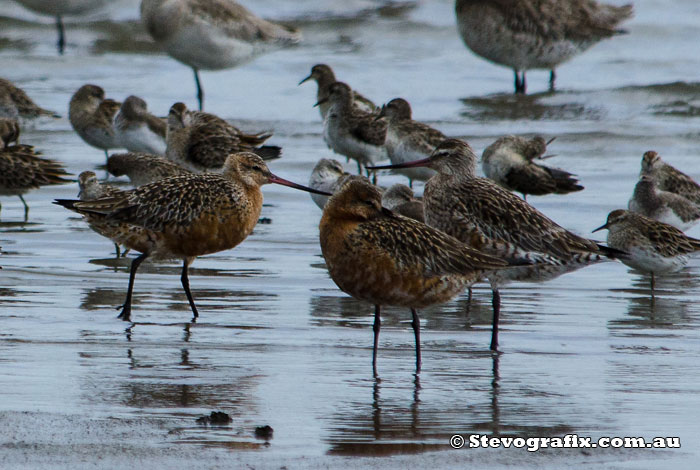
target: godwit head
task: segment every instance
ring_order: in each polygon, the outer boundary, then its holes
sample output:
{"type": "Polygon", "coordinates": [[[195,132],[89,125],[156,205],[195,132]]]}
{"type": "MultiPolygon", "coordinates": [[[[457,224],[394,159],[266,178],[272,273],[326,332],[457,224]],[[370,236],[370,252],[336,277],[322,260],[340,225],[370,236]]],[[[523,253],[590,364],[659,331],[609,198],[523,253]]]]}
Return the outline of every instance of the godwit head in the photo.
{"type": "Polygon", "coordinates": [[[427,167],[432,169],[443,175],[459,177],[475,177],[476,171],[477,157],[469,144],[464,141],[457,139],[447,139],[437,146],[429,158],[409,162],[392,165],[372,166],[367,168],[371,170],[380,169],[397,169],[406,168],[427,167]]]}

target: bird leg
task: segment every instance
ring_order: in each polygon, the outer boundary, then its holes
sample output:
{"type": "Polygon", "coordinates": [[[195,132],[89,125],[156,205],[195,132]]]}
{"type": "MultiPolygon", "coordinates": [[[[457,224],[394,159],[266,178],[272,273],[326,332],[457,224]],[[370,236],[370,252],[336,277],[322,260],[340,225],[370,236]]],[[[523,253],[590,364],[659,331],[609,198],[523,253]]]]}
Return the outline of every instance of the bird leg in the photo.
{"type": "Polygon", "coordinates": [[[377,304],[375,307],[375,314],[373,328],[374,337],[373,348],[373,357],[372,361],[374,374],[376,377],[377,373],[376,362],[379,336],[381,325],[380,313],[381,307],[377,304]]]}
{"type": "Polygon", "coordinates": [[[416,373],[419,373],[421,368],[421,359],[420,336],[420,323],[418,315],[416,309],[411,309],[412,317],[412,325],[414,332],[416,348],[416,373]]]}
{"type": "Polygon", "coordinates": [[[194,322],[198,316],[198,312],[193,299],[190,289],[188,275],[188,267],[191,261],[189,261],[186,258],[183,262],[183,268],[181,278],[181,282],[186,294],[189,303],[192,310],[194,316],[192,321],[194,322]]]}
{"type": "Polygon", "coordinates": [[[116,258],[122,257],[121,256],[121,254],[119,244],[115,243],[114,243],[116,254],[116,258]]]}
{"type": "Polygon", "coordinates": [[[26,223],[28,219],[28,216],[29,208],[24,198],[23,199],[23,195],[19,195],[19,197],[21,200],[24,206],[24,222],[26,223]]]}
{"type": "Polygon", "coordinates": [[[65,41],[65,37],[63,21],[61,16],[57,14],[56,19],[56,24],[58,32],[58,37],[57,48],[60,55],[64,55],[65,41]]]}
{"type": "Polygon", "coordinates": [[[550,92],[554,92],[555,91],[555,87],[556,73],[554,69],[553,68],[550,72],[549,86],[549,90],[550,92]]]}
{"type": "Polygon", "coordinates": [[[493,312],[492,333],[492,337],[490,347],[491,351],[497,351],[498,347],[498,331],[499,325],[500,303],[500,294],[498,289],[493,289],[492,294],[493,292],[492,300],[493,312]]]}
{"type": "Polygon", "coordinates": [[[202,111],[203,109],[204,97],[204,93],[202,88],[198,70],[197,68],[193,68],[196,86],[197,88],[197,96],[199,104],[199,110],[202,111]]]}
{"type": "Polygon", "coordinates": [[[651,272],[651,283],[650,281],[651,294],[652,298],[654,297],[655,281],[655,277],[654,272],[651,272]]]}
{"type": "Polygon", "coordinates": [[[521,75],[518,70],[514,70],[515,80],[515,94],[526,94],[526,86],[525,71],[523,71],[521,75]]]}
{"type": "Polygon", "coordinates": [[[130,321],[131,306],[133,289],[135,277],[136,272],[139,266],[149,255],[148,253],[143,253],[136,258],[134,258],[131,264],[129,281],[127,295],[124,304],[116,309],[121,309],[121,311],[117,318],[119,318],[125,321],[130,321]]]}

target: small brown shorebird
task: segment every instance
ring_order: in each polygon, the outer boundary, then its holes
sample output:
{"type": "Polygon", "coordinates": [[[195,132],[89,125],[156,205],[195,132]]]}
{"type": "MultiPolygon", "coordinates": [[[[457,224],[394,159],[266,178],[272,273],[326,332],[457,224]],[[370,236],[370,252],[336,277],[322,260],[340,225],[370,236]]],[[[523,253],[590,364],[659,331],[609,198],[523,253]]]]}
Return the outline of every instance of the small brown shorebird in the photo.
{"type": "Polygon", "coordinates": [[[166,157],[172,161],[186,168],[196,172],[213,171],[220,171],[229,154],[246,151],[258,154],[266,161],[280,157],[281,148],[276,146],[265,146],[261,145],[272,135],[269,131],[252,134],[247,134],[215,115],[199,111],[189,111],[184,103],[175,103],[170,110],[168,118],[168,125],[166,157]]]}
{"type": "MultiPolygon", "coordinates": [[[[412,111],[409,103],[401,98],[395,98],[382,107],[379,116],[386,116],[388,123],[385,145],[392,164],[398,164],[427,158],[438,145],[447,138],[443,133],[423,123],[412,119],[412,111]]],[[[436,173],[432,170],[427,168],[408,168],[395,170],[409,178],[409,185],[411,188],[414,180],[426,181],[436,173]]]]}
{"type": "Polygon", "coordinates": [[[534,159],[542,159],[548,144],[540,135],[530,139],[511,135],[499,138],[484,150],[482,157],[482,167],[485,175],[493,180],[504,188],[521,193],[524,200],[528,195],[566,194],[585,189],[578,182],[574,174],[562,170],[535,163],[534,159]]]}
{"type": "Polygon", "coordinates": [[[140,264],[148,257],[169,259],[178,258],[183,260],[181,281],[195,319],[199,316],[189,287],[188,268],[197,256],[214,253],[235,247],[251,233],[259,218],[263,200],[260,186],[270,183],[276,183],[308,191],[315,191],[273,175],[259,156],[246,152],[230,155],[225,164],[223,173],[190,174],[163,179],[122,193],[116,197],[107,197],[90,201],[58,200],[54,202],[78,213],[101,218],[108,223],[116,222],[143,229],[140,235],[132,233],[114,233],[113,241],[143,253],[132,261],[127,295],[118,317],[130,322],[133,286],[136,272],[140,264]]]}
{"type": "Polygon", "coordinates": [[[147,105],[143,99],[133,95],[126,98],[114,118],[113,126],[117,142],[129,151],[161,155],[165,155],[167,125],[166,120],[157,117],[148,112],[147,105]]]}
{"type": "MultiPolygon", "coordinates": [[[[424,210],[427,224],[453,236],[475,248],[505,259],[522,259],[531,261],[535,265],[518,267],[487,273],[493,292],[493,321],[491,349],[496,351],[498,344],[498,326],[500,311],[500,287],[510,281],[543,281],[597,262],[620,255],[618,251],[579,236],[561,227],[518,196],[494,183],[491,179],[476,177],[476,166],[477,158],[468,143],[456,139],[448,139],[438,146],[429,158],[403,164],[407,167],[416,166],[429,166],[438,173],[426,183],[424,194],[424,210]]],[[[389,166],[374,168],[393,168],[389,166]]]]}
{"type": "MultiPolygon", "coordinates": [[[[330,94],[329,90],[330,86],[337,81],[334,73],[330,66],[323,64],[316,64],[311,69],[311,74],[299,82],[300,85],[310,80],[315,80],[318,86],[317,95],[317,102],[321,102],[319,109],[322,119],[325,119],[331,104],[327,100],[330,94]]],[[[353,90],[353,104],[358,110],[369,113],[374,113],[377,107],[372,101],[357,92],[353,90]]]]}
{"type": "Polygon", "coordinates": [[[615,6],[602,4],[592,0],[456,0],[456,13],[458,29],[465,44],[476,54],[490,61],[513,69],[515,77],[515,93],[526,93],[526,71],[532,69],[550,70],[550,90],[555,90],[555,67],[583,52],[601,40],[626,32],[619,28],[619,24],[633,15],[633,5],[615,6]]]}
{"type": "Polygon", "coordinates": [[[127,175],[133,186],[137,187],[169,177],[192,173],[190,171],[163,157],[151,154],[130,152],[128,153],[113,154],[108,158],[107,167],[108,172],[117,177],[127,175]]]}
{"type": "Polygon", "coordinates": [[[19,124],[16,119],[4,118],[0,118],[0,139],[3,148],[7,148],[12,142],[18,144],[21,131],[19,124]]]}
{"type": "Polygon", "coordinates": [[[217,70],[231,68],[251,60],[256,56],[268,50],[298,43],[301,39],[301,34],[294,29],[261,19],[233,0],[142,0],[140,9],[142,22],[156,43],[172,57],[180,62],[192,67],[194,73],[200,110],[203,110],[204,96],[198,70],[217,70]]]}
{"type": "Polygon", "coordinates": [[[416,370],[421,371],[420,327],[417,309],[445,302],[462,292],[467,285],[478,278],[483,270],[507,267],[506,261],[473,249],[447,234],[414,220],[396,215],[381,205],[381,194],[375,186],[363,181],[351,181],[328,200],[320,224],[320,245],[331,277],[340,289],[357,299],[375,304],[373,356],[373,367],[376,375],[376,360],[381,320],[380,313],[382,304],[411,308],[416,347],[416,370]]]}
{"type": "Polygon", "coordinates": [[[329,102],[331,106],[324,120],[324,140],[333,151],[356,161],[358,166],[358,173],[362,173],[362,168],[388,158],[386,149],[384,145],[386,134],[387,124],[384,119],[378,120],[374,114],[362,112],[353,106],[353,93],[350,87],[342,82],[335,82],[329,88],[329,96],[315,104],[319,105],[329,102]]]}
{"type": "Polygon", "coordinates": [[[17,144],[10,146],[6,146],[0,149],[0,196],[19,196],[24,206],[24,222],[28,220],[29,208],[22,195],[29,191],[43,186],[70,183],[70,180],[64,177],[70,176],[64,169],[62,164],[56,161],[40,157],[40,153],[35,151],[33,146],[17,144]]]}
{"type": "Polygon", "coordinates": [[[680,195],[691,201],[697,205],[700,205],[700,186],[691,177],[662,160],[656,151],[648,151],[644,153],[642,160],[640,176],[647,175],[651,177],[655,183],[658,189],[680,195]]]}
{"type": "MultiPolygon", "coordinates": [[[[328,159],[322,158],[317,163],[313,170],[309,180],[309,187],[327,193],[333,194],[349,181],[357,179],[369,181],[370,180],[360,175],[352,175],[344,171],[342,164],[338,161],[334,159],[328,159]]],[[[320,209],[323,209],[329,197],[327,196],[311,193],[310,195],[312,199],[320,209]]]]}
{"type": "Polygon", "coordinates": [[[632,196],[628,204],[629,210],[673,226],[681,230],[687,230],[697,224],[700,220],[700,208],[691,201],[680,195],[666,191],[658,190],[652,176],[643,173],[636,185],[632,196]]]}
{"type": "Polygon", "coordinates": [[[30,119],[42,116],[61,117],[55,113],[44,109],[36,105],[33,101],[23,90],[16,86],[10,81],[0,77],[0,117],[16,119],[30,119]]]}
{"type": "Polygon", "coordinates": [[[382,205],[388,209],[403,216],[411,218],[420,222],[424,222],[424,207],[422,201],[415,198],[412,190],[408,186],[401,184],[394,184],[382,193],[382,205]]]}
{"type": "Polygon", "coordinates": [[[105,99],[105,93],[103,89],[96,85],[87,84],[80,87],[73,95],[69,104],[69,119],[73,128],[82,139],[88,144],[104,151],[106,160],[108,156],[108,150],[122,147],[115,135],[113,124],[114,117],[120,109],[121,103],[110,99],[105,99]]]}
{"type": "Polygon", "coordinates": [[[686,236],[682,231],[670,225],[630,211],[619,209],[609,213],[606,223],[592,232],[608,228],[607,242],[609,246],[626,252],[620,259],[626,265],[643,272],[651,273],[651,282],[650,286],[653,297],[655,282],[655,275],[678,271],[686,265],[690,254],[700,251],[700,240],[686,236]]]}
{"type": "MultiPolygon", "coordinates": [[[[113,186],[100,183],[95,173],[91,171],[84,171],[78,176],[79,190],[78,196],[81,201],[89,201],[101,198],[110,197],[118,197],[122,195],[124,191],[113,186]]],[[[137,227],[131,227],[127,224],[108,221],[102,217],[84,213],[83,215],[90,228],[98,234],[111,240],[118,238],[115,234],[118,231],[125,231],[132,230],[138,232],[145,230],[137,227]]],[[[116,255],[118,257],[122,256],[118,242],[114,242],[116,255]]]]}

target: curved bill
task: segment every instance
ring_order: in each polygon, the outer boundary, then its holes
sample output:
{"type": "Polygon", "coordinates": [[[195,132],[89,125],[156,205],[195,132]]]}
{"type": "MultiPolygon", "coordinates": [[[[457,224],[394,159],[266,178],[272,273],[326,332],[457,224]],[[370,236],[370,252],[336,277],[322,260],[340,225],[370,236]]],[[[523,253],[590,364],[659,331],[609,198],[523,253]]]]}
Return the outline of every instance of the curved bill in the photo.
{"type": "Polygon", "coordinates": [[[312,106],[315,107],[316,107],[320,105],[329,101],[329,98],[327,97],[321,99],[312,106]]]}
{"type": "Polygon", "coordinates": [[[415,161],[397,164],[391,165],[370,166],[366,166],[366,168],[371,170],[384,169],[397,169],[406,168],[421,167],[425,167],[429,166],[431,162],[430,157],[425,159],[417,160],[415,161]]]}
{"type": "Polygon", "coordinates": [[[308,192],[326,196],[332,196],[332,194],[327,192],[316,190],[281,178],[271,173],[268,178],[269,182],[290,187],[308,192]]]}
{"type": "Polygon", "coordinates": [[[593,230],[592,229],[592,233],[608,228],[608,224],[607,223],[593,230]]]}

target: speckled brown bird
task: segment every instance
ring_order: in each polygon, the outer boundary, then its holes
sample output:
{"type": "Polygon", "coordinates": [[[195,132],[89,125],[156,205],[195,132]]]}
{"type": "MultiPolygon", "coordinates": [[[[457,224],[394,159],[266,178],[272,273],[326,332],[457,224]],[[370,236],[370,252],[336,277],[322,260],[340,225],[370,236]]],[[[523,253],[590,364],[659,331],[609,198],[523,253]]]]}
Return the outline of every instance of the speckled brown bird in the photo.
{"type": "Polygon", "coordinates": [[[53,112],[42,108],[35,104],[33,100],[20,88],[16,86],[10,81],[0,77],[0,117],[16,119],[31,119],[43,116],[54,117],[61,117],[53,112]]]}
{"type": "Polygon", "coordinates": [[[113,126],[114,117],[120,109],[121,103],[110,99],[106,99],[104,90],[97,85],[87,84],[80,87],[73,95],[69,104],[69,120],[76,133],[88,144],[104,151],[106,160],[108,156],[108,150],[122,147],[116,136],[113,126]]]}
{"type": "Polygon", "coordinates": [[[21,131],[19,124],[16,119],[6,118],[0,118],[0,140],[3,144],[3,148],[6,148],[13,142],[18,144],[21,131]]]}
{"type": "Polygon", "coordinates": [[[618,6],[602,4],[592,0],[456,0],[456,13],[458,29],[465,44],[476,54],[490,61],[513,69],[515,76],[515,93],[526,93],[525,71],[532,69],[550,70],[550,91],[555,89],[555,67],[581,53],[603,39],[626,32],[619,28],[619,24],[633,15],[633,4],[618,6]]]}
{"type": "Polygon", "coordinates": [[[641,163],[640,177],[644,175],[650,176],[659,190],[670,192],[682,196],[700,206],[700,186],[689,176],[664,161],[656,151],[648,151],[644,153],[641,163]]]}
{"type": "Polygon", "coordinates": [[[168,125],[166,157],[172,161],[186,168],[196,172],[215,171],[221,171],[225,161],[230,154],[244,151],[256,153],[265,160],[271,160],[279,157],[282,149],[276,146],[265,146],[261,145],[273,135],[269,132],[263,132],[252,134],[247,134],[215,115],[199,111],[189,111],[184,103],[175,103],[170,110],[168,118],[168,125]]]}
{"type": "Polygon", "coordinates": [[[547,149],[547,143],[542,136],[536,136],[531,139],[527,139],[519,136],[509,135],[500,138],[486,148],[482,155],[482,167],[485,175],[507,189],[521,193],[524,199],[529,195],[566,194],[585,189],[578,182],[575,175],[563,170],[535,163],[534,160],[542,158],[547,149]]]}
{"type": "Polygon", "coordinates": [[[70,175],[64,169],[62,164],[56,161],[40,157],[40,153],[34,150],[33,146],[17,144],[0,149],[0,196],[18,196],[24,205],[24,221],[28,219],[29,208],[22,195],[29,191],[43,186],[67,183],[71,180],[64,178],[70,175]]]}
{"type": "Polygon", "coordinates": [[[651,282],[650,287],[653,296],[655,284],[655,275],[678,271],[687,264],[690,255],[700,250],[700,240],[689,237],[677,228],[634,212],[618,209],[609,213],[606,223],[593,231],[608,229],[607,241],[610,246],[627,253],[619,259],[625,264],[637,270],[651,274],[651,282]]]}
{"type": "MultiPolygon", "coordinates": [[[[448,139],[438,146],[428,159],[402,164],[406,166],[428,166],[438,173],[426,183],[423,199],[427,224],[451,235],[475,248],[505,259],[521,259],[530,260],[536,264],[487,273],[493,292],[493,321],[491,349],[496,351],[498,344],[498,325],[500,309],[500,298],[499,287],[512,280],[543,281],[617,255],[617,251],[576,235],[560,226],[519,197],[488,179],[476,176],[476,156],[468,143],[457,139],[448,139]]],[[[376,168],[393,168],[389,166],[376,168]]]]}
{"type": "MultiPolygon", "coordinates": [[[[300,85],[310,80],[316,81],[318,87],[317,92],[317,102],[321,103],[318,107],[322,118],[324,120],[330,108],[330,102],[327,101],[330,93],[329,90],[330,86],[337,81],[334,73],[330,66],[323,64],[316,64],[311,69],[311,74],[299,82],[300,85]]],[[[375,113],[377,106],[373,102],[353,89],[353,104],[358,110],[369,113],[375,113]]]]}
{"type": "Polygon", "coordinates": [[[182,175],[191,173],[190,171],[163,157],[156,155],[141,153],[130,152],[110,155],[107,162],[107,169],[109,173],[117,177],[127,175],[133,186],[137,187],[169,177],[182,175]]]}
{"type": "Polygon", "coordinates": [[[652,176],[647,174],[642,174],[634,189],[633,194],[629,201],[628,206],[630,211],[639,213],[656,220],[673,226],[681,230],[687,230],[700,222],[700,208],[690,200],[680,195],[670,192],[661,190],[657,188],[652,176]]]}
{"type": "Polygon", "coordinates": [[[125,99],[114,118],[113,124],[116,141],[130,152],[137,152],[164,155],[166,150],[166,140],[167,124],[165,120],[157,117],[149,112],[145,101],[139,97],[132,95],[125,99]]]}
{"type": "Polygon", "coordinates": [[[424,222],[424,209],[422,201],[415,198],[412,190],[408,186],[401,184],[394,184],[382,193],[382,205],[388,209],[403,216],[411,218],[420,222],[424,222]]]}
{"type": "Polygon", "coordinates": [[[119,317],[130,322],[132,293],[135,275],[139,265],[148,257],[161,258],[178,258],[183,260],[181,282],[186,294],[195,319],[199,316],[189,286],[188,267],[197,256],[214,253],[232,248],[240,243],[251,233],[259,218],[263,200],[260,186],[270,183],[280,184],[308,191],[315,191],[273,175],[259,156],[246,152],[231,155],[227,159],[222,173],[190,174],[163,179],[123,193],[119,196],[102,198],[90,201],[58,200],[54,202],[78,213],[101,217],[108,222],[124,223],[145,229],[144,236],[136,237],[114,238],[116,242],[143,253],[132,261],[127,296],[119,317]]]}
{"type": "Polygon", "coordinates": [[[357,299],[375,304],[373,356],[373,366],[376,374],[376,359],[381,320],[380,313],[382,304],[411,308],[416,347],[416,370],[420,370],[421,363],[420,344],[420,328],[417,309],[447,301],[461,292],[487,269],[495,269],[507,266],[506,261],[471,248],[453,237],[417,221],[395,214],[381,205],[381,194],[375,186],[363,181],[352,181],[330,198],[325,207],[320,224],[320,245],[330,276],[340,289],[357,299]]]}

